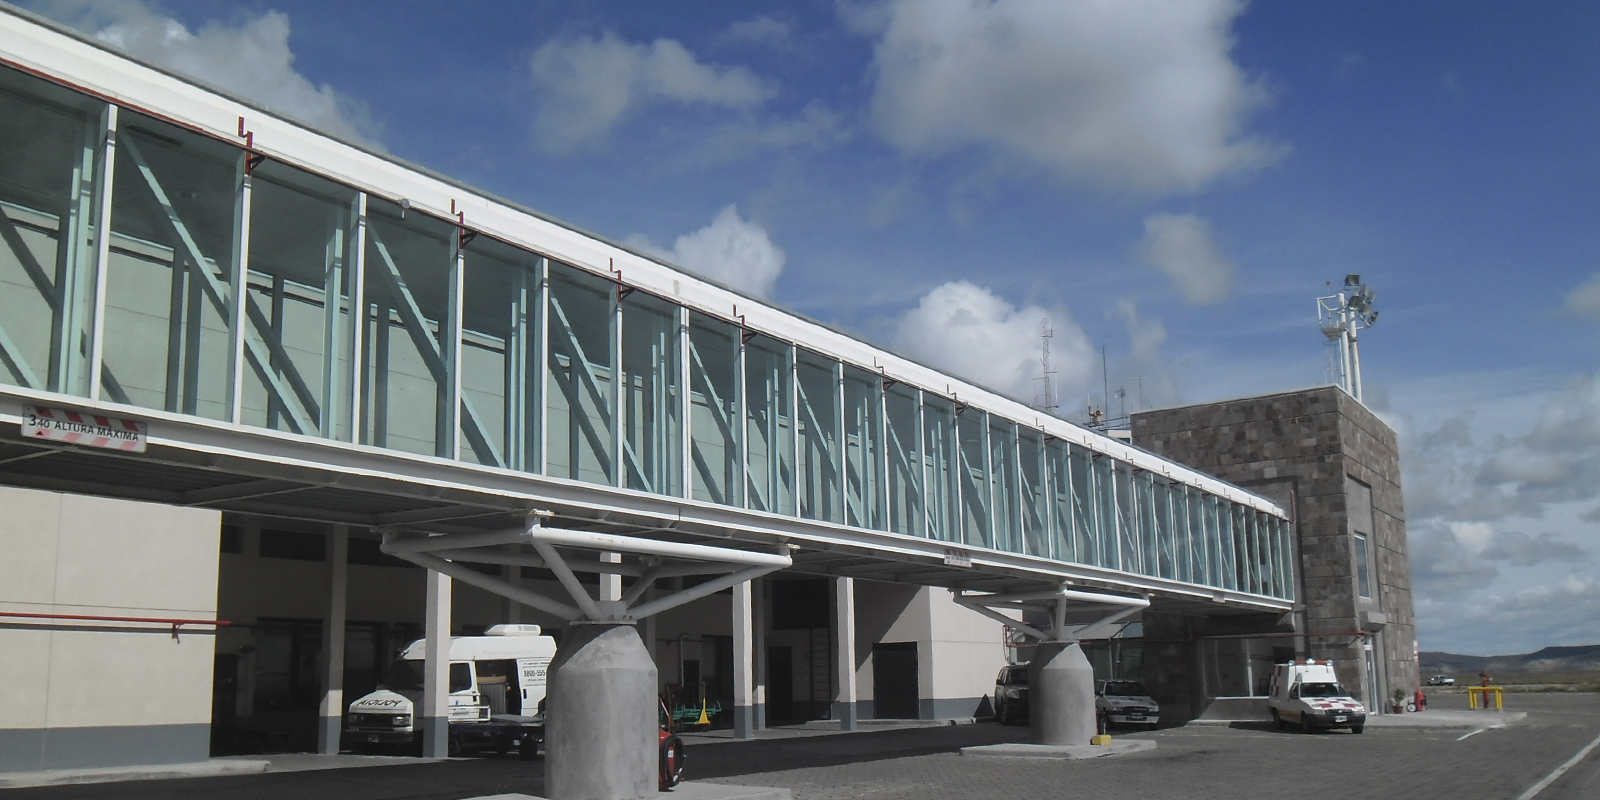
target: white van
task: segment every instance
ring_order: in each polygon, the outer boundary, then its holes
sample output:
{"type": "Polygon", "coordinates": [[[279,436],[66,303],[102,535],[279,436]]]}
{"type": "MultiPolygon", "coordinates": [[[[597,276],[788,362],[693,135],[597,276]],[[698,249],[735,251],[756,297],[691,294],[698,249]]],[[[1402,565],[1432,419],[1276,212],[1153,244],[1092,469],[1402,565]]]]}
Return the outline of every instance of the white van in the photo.
{"type": "Polygon", "coordinates": [[[1363,732],[1367,714],[1365,709],[1339,682],[1330,660],[1297,659],[1291,662],[1275,665],[1268,701],[1269,709],[1277,728],[1281,730],[1293,723],[1297,723],[1301,731],[1308,733],[1320,728],[1347,728],[1358,735],[1363,732]]]}
{"type": "MultiPolygon", "coordinates": [[[[524,757],[533,757],[542,738],[542,719],[537,707],[545,697],[547,669],[557,650],[554,638],[542,635],[538,625],[495,625],[482,636],[451,637],[449,656],[449,749],[452,755],[468,748],[489,746],[503,752],[515,746],[524,757]]],[[[426,641],[417,639],[401,651],[377,690],[350,703],[345,728],[345,745],[358,752],[375,750],[387,746],[420,746],[421,726],[415,711],[422,698],[426,641]]]]}

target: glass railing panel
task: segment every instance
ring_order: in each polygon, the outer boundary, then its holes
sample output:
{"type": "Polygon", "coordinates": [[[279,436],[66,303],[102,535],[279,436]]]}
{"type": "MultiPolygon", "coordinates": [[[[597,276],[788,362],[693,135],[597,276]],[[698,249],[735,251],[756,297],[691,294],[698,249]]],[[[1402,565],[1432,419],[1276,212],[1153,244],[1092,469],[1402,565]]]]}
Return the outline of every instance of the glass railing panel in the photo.
{"type": "MultiPolygon", "coordinates": [[[[100,216],[99,182],[102,171],[106,104],[14,70],[0,67],[0,383],[87,397],[94,308],[96,227],[100,216]]],[[[109,399],[126,401],[104,381],[103,394],[109,399]]]]}
{"type": "Polygon", "coordinates": [[[740,439],[744,426],[740,416],[739,398],[742,384],[739,372],[740,331],[738,327],[692,311],[690,319],[689,352],[690,398],[690,470],[692,495],[695,499],[738,507],[743,507],[744,486],[740,439]]]}
{"type": "MultiPolygon", "coordinates": [[[[115,381],[107,384],[107,397],[140,406],[222,420],[230,419],[229,396],[232,374],[230,322],[235,294],[236,241],[242,221],[240,197],[245,168],[242,149],[122,108],[119,114],[111,245],[106,280],[104,365],[115,381]]],[[[253,304],[246,330],[252,369],[261,370],[277,355],[262,342],[271,339],[270,322],[253,304]]]]}

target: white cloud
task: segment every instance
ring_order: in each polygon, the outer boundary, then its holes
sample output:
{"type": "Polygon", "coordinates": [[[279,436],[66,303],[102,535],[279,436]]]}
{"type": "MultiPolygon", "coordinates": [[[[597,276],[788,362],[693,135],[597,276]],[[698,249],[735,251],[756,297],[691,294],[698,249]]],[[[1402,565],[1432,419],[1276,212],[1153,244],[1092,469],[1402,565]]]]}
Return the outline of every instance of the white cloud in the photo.
{"type": "Polygon", "coordinates": [[[823,150],[851,139],[854,133],[839,113],[831,110],[819,103],[814,102],[809,104],[794,117],[750,121],[746,124],[729,125],[705,139],[704,157],[709,161],[719,161],[745,156],[756,150],[766,149],[791,151],[798,149],[823,150]]]}
{"type": "Polygon", "coordinates": [[[719,38],[722,42],[745,45],[760,45],[787,49],[793,32],[793,24],[768,15],[764,15],[733,23],[719,38]]]}
{"type": "Polygon", "coordinates": [[[1143,219],[1144,233],[1140,246],[1141,255],[1148,263],[1164,273],[1190,304],[1200,305],[1215,303],[1225,298],[1232,288],[1235,267],[1221,255],[1206,221],[1192,214],[1155,213],[1143,219]]]}
{"type": "Polygon", "coordinates": [[[1158,361],[1160,347],[1166,341],[1168,334],[1161,320],[1141,318],[1135,303],[1126,299],[1120,299],[1115,308],[1115,313],[1123,322],[1130,341],[1130,360],[1138,364],[1152,364],[1158,361]]]}
{"type": "Polygon", "coordinates": [[[335,91],[329,84],[315,85],[293,67],[294,55],[289,46],[290,18],[277,10],[242,19],[236,26],[210,20],[193,32],[177,20],[161,15],[140,0],[125,0],[116,3],[58,2],[42,6],[41,11],[89,34],[93,37],[136,58],[227,91],[329,134],[371,144],[380,134],[365,104],[335,91]]]}
{"type": "Polygon", "coordinates": [[[1564,298],[1564,307],[1566,311],[1589,319],[1596,322],[1600,322],[1600,273],[1594,273],[1583,283],[1569,291],[1564,298]]]}
{"type": "Polygon", "coordinates": [[[1095,352],[1086,334],[1063,309],[1052,311],[1036,306],[1017,307],[986,289],[963,280],[940,285],[921,298],[918,305],[898,319],[893,337],[896,348],[910,356],[1001,393],[1026,400],[1035,396],[1035,378],[1041,377],[1041,322],[1048,317],[1055,333],[1051,341],[1052,367],[1057,373],[1057,397],[1073,395],[1089,383],[1094,373],[1095,352]]]}
{"type": "Polygon", "coordinates": [[[742,67],[720,67],[700,63],[694,54],[674,39],[658,39],[650,44],[629,43],[608,32],[601,36],[548,41],[536,50],[530,60],[532,79],[541,96],[534,127],[540,143],[553,151],[568,151],[599,142],[630,112],[651,104],[669,103],[739,109],[755,108],[777,93],[776,87],[742,67]]]}
{"type": "Polygon", "coordinates": [[[729,205],[707,226],[691,233],[677,237],[672,248],[665,248],[639,236],[630,237],[626,243],[643,251],[657,255],[688,270],[759,298],[771,298],[775,284],[785,265],[786,255],[771,239],[764,227],[739,215],[736,205],[729,205]]]}
{"type": "Polygon", "coordinates": [[[1454,539],[1472,555],[1482,554],[1487,548],[1494,537],[1494,529],[1486,523],[1476,522],[1453,522],[1449,527],[1454,539]]]}
{"type": "Polygon", "coordinates": [[[1232,21],[1245,7],[1239,0],[1197,0],[1181,3],[1129,0],[1062,2],[1058,0],[888,0],[882,5],[841,4],[841,14],[851,29],[878,32],[871,116],[882,138],[908,154],[933,157],[975,147],[1051,169],[1066,178],[1119,191],[1162,193],[1195,190],[1219,176],[1253,169],[1280,157],[1286,148],[1242,133],[1248,115],[1266,102],[1266,93],[1230,59],[1232,21]]]}

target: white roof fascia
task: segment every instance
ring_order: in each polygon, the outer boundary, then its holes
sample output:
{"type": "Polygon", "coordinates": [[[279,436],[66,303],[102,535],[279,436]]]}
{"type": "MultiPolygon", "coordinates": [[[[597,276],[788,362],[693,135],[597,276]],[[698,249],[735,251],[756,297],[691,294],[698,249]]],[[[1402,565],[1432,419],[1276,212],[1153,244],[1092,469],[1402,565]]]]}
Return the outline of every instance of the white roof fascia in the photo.
{"type": "Polygon", "coordinates": [[[244,146],[239,131],[241,116],[257,152],[384,198],[409,201],[410,208],[452,221],[460,211],[468,228],[601,275],[619,269],[624,283],[721,319],[740,320],[748,328],[938,394],[942,386],[949,397],[1045,433],[1280,518],[1288,516],[1275,503],[1207,475],[1034,409],[1020,402],[913,361],[764,302],[746,296],[507,203],[318,132],[137,61],[92,42],[39,23],[8,6],[0,5],[0,59],[119,103],[244,146]]]}

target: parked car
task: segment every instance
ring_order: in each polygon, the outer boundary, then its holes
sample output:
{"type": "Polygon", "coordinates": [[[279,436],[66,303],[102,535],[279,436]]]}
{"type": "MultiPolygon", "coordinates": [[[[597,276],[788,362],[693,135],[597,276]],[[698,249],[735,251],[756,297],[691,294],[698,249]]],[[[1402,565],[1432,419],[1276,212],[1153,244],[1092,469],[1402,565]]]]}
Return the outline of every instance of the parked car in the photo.
{"type": "Polygon", "coordinates": [[[1455,686],[1455,679],[1448,675],[1436,675],[1428,678],[1427,685],[1432,686],[1455,686]]]}
{"type": "Polygon", "coordinates": [[[1003,667],[997,675],[993,704],[996,719],[1003,725],[1009,725],[1028,718],[1029,706],[1028,665],[1024,663],[1003,667]]]}
{"type": "Polygon", "coordinates": [[[1108,723],[1131,725],[1145,725],[1154,730],[1159,721],[1160,705],[1151,697],[1140,682],[1128,680],[1110,680],[1098,683],[1096,694],[1096,708],[1108,723]]]}

